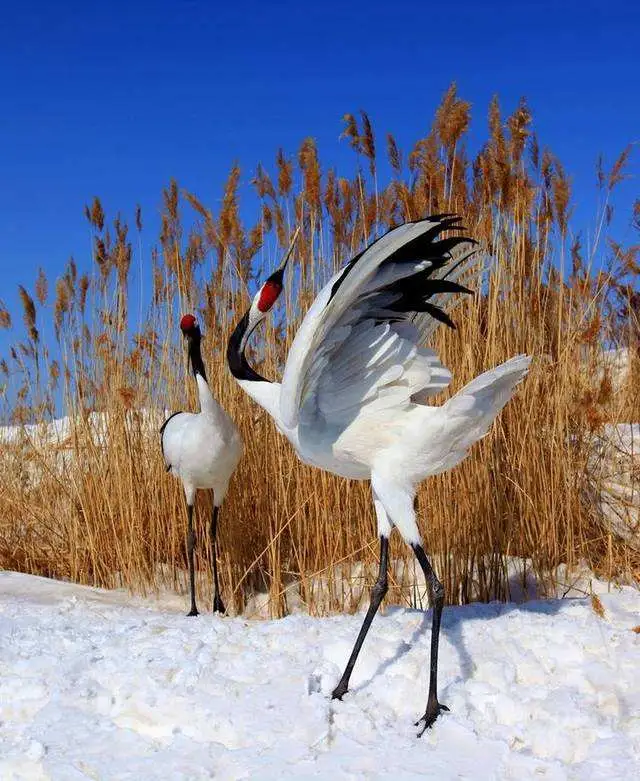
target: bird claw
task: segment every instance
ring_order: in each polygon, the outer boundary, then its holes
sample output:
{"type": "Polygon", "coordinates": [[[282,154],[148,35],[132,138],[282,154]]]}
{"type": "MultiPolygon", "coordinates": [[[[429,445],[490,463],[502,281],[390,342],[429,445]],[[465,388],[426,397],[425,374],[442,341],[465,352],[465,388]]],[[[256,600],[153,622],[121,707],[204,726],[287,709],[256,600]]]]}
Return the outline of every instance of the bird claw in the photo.
{"type": "Polygon", "coordinates": [[[344,684],[341,681],[334,689],[331,696],[332,700],[336,699],[341,701],[343,696],[347,693],[348,689],[348,685],[344,684]]]}
{"type": "Polygon", "coordinates": [[[217,612],[221,614],[226,614],[226,609],[220,597],[216,595],[213,602],[213,612],[215,613],[217,612]]]}
{"type": "Polygon", "coordinates": [[[200,614],[199,613],[196,607],[192,607],[188,614],[187,613],[187,617],[197,616],[200,614]]]}
{"type": "Polygon", "coordinates": [[[439,715],[443,712],[449,712],[450,709],[446,706],[441,704],[436,701],[434,705],[428,705],[424,715],[416,722],[414,726],[420,726],[423,722],[424,724],[417,737],[421,737],[427,729],[432,727],[439,715]]]}

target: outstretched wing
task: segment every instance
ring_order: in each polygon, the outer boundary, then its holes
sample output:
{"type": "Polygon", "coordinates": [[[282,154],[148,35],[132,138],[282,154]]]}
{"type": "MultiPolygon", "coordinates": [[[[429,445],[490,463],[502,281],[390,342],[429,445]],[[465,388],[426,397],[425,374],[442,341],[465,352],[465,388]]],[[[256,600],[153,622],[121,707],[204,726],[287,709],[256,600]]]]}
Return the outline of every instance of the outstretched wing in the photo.
{"type": "Polygon", "coordinates": [[[452,215],[436,215],[420,221],[404,224],[386,233],[353,258],[319,293],[300,326],[289,353],[284,373],[280,401],[280,412],[284,424],[291,428],[321,417],[328,426],[340,428],[365,409],[372,414],[381,409],[413,402],[419,403],[448,385],[451,376],[434,351],[421,345],[440,322],[455,327],[446,311],[457,294],[470,291],[458,281],[480,267],[473,240],[459,236],[440,238],[443,231],[460,231],[459,217],[452,215]]]}

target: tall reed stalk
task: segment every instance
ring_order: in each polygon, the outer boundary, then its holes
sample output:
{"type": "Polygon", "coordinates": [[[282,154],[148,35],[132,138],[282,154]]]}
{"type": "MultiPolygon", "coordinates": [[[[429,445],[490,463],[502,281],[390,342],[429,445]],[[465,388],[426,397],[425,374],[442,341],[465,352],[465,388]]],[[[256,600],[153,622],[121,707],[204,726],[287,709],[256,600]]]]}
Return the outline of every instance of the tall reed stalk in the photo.
{"type": "MultiPolygon", "coordinates": [[[[18,388],[5,412],[16,425],[68,416],[63,432],[22,426],[0,446],[0,564],[5,568],[140,592],[184,587],[185,521],[180,484],[164,472],[157,432],[167,410],[193,409],[197,402],[177,329],[179,314],[192,309],[203,323],[203,349],[214,395],[236,420],[245,439],[245,452],[221,514],[222,590],[226,604],[242,612],[257,590],[266,592],[271,615],[283,615],[299,601],[312,612],[356,609],[375,569],[375,525],[368,485],[345,481],[302,465],[268,418],[236,386],[225,366],[225,344],[259,279],[269,272],[296,225],[301,225],[296,271],[281,315],[255,341],[253,360],[263,374],[276,379],[303,313],[329,275],[374,236],[400,222],[443,211],[461,212],[471,233],[494,260],[490,282],[455,311],[456,332],[440,329],[434,345],[455,376],[449,394],[480,372],[521,351],[535,356],[532,371],[491,431],[461,466],[422,485],[418,517],[451,602],[510,597],[508,557],[523,557],[544,583],[561,561],[571,566],[583,560],[603,575],[640,574],[638,549],[614,534],[597,501],[601,487],[592,465],[593,442],[605,424],[640,419],[638,247],[622,247],[609,236],[615,187],[626,173],[627,149],[607,172],[601,165],[597,245],[584,252],[579,238],[570,239],[571,187],[562,165],[536,138],[526,102],[503,120],[497,99],[490,103],[487,142],[472,160],[465,151],[471,110],[452,84],[437,109],[431,131],[404,155],[390,133],[383,159],[368,114],[345,115],[345,135],[357,155],[352,179],[321,166],[315,142],[305,138],[295,158],[278,151],[273,168],[258,166],[252,182],[257,200],[256,223],[248,228],[240,221],[240,168],[231,168],[218,215],[172,181],[164,192],[161,232],[148,257],[142,256],[143,214],[135,210],[135,242],[122,219],[108,220],[97,197],[85,211],[93,236],[92,266],[81,272],[73,259],[52,286],[41,270],[32,292],[20,287],[25,332],[0,365],[0,389],[10,381],[18,388]],[[622,379],[614,377],[604,347],[627,348],[627,369],[622,379]],[[143,313],[131,279],[133,268],[149,270],[138,286],[151,291],[143,313]],[[50,345],[40,335],[46,331],[55,335],[50,345]]],[[[389,600],[408,605],[421,600],[409,552],[394,538],[391,551],[396,562],[389,600]]],[[[205,527],[211,500],[202,494],[198,500],[200,589],[210,589],[205,527]]],[[[12,327],[11,315],[0,301],[0,327],[12,327]]]]}

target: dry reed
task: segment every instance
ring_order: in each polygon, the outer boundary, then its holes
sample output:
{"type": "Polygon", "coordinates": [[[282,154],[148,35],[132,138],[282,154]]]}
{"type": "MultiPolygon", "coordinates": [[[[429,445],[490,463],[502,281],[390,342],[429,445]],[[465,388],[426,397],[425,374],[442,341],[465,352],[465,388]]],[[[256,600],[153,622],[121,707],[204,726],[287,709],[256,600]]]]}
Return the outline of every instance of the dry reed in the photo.
{"type": "MultiPolygon", "coordinates": [[[[237,422],[245,438],[245,452],[221,515],[222,589],[226,603],[241,612],[257,589],[268,593],[270,614],[281,615],[291,608],[293,583],[308,611],[355,610],[376,564],[375,527],[368,485],[349,482],[301,465],[268,418],[236,386],[225,367],[224,350],[229,333],[250,300],[248,291],[272,266],[295,224],[302,225],[296,280],[289,285],[285,310],[255,342],[252,359],[268,377],[276,377],[301,316],[328,275],[366,242],[389,226],[433,212],[460,211],[471,233],[495,259],[490,284],[456,310],[457,331],[439,331],[435,345],[454,374],[452,393],[476,374],[521,351],[534,355],[533,370],[492,430],[458,469],[423,484],[418,497],[422,530],[452,602],[509,597],[508,556],[524,557],[544,583],[561,561],[572,566],[583,560],[605,576],[640,572],[638,550],[614,534],[595,499],[601,487],[589,464],[594,439],[605,424],[640,419],[638,249],[604,241],[610,195],[627,170],[628,151],[599,179],[604,193],[603,234],[586,262],[578,241],[570,249],[571,269],[563,272],[572,202],[568,177],[551,151],[540,148],[525,101],[504,121],[496,98],[490,106],[488,140],[474,159],[468,158],[465,144],[471,110],[452,84],[436,112],[432,130],[403,155],[392,135],[386,135],[387,161],[381,160],[369,116],[345,115],[345,133],[359,160],[351,180],[322,169],[314,141],[305,138],[295,160],[278,151],[273,175],[260,165],[252,182],[259,202],[257,224],[244,228],[239,206],[240,167],[232,167],[217,216],[172,180],[164,194],[161,234],[151,256],[148,310],[130,327],[131,266],[135,253],[124,221],[109,222],[97,197],[85,211],[94,236],[93,273],[80,275],[73,260],[55,284],[55,299],[48,309],[48,280],[40,271],[33,295],[20,288],[26,334],[0,366],[18,387],[9,413],[13,423],[51,420],[61,405],[68,420],[63,436],[42,438],[42,431],[22,427],[0,450],[3,478],[0,494],[0,562],[3,567],[107,587],[123,586],[139,592],[183,587],[185,519],[180,485],[164,473],[157,430],[167,410],[195,407],[196,397],[177,332],[178,315],[188,309],[199,313],[205,326],[203,347],[213,392],[237,422]],[[629,369],[624,380],[614,383],[605,361],[604,344],[627,348],[629,369]],[[52,312],[54,343],[44,347],[37,325],[52,312]],[[388,165],[389,183],[380,188],[380,173],[388,165]],[[595,271],[594,257],[606,258],[595,271]]],[[[419,602],[410,554],[394,537],[391,552],[396,561],[390,601],[408,604],[419,602]]],[[[210,499],[199,496],[200,540],[197,566],[203,588],[209,589],[205,525],[210,499]]],[[[0,328],[12,325],[9,312],[0,304],[0,328]]],[[[136,208],[135,227],[142,234],[142,213],[136,208]]]]}

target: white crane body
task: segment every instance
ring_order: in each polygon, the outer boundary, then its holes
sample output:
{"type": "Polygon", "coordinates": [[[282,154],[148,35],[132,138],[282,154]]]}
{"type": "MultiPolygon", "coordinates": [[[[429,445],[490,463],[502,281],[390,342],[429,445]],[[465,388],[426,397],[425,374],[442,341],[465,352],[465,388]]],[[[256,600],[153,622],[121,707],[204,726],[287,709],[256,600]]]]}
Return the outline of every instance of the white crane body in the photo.
{"type": "Polygon", "coordinates": [[[162,451],[167,471],[182,481],[187,506],[188,522],[187,552],[190,578],[191,609],[188,615],[193,616],[198,614],[195,595],[195,577],[194,560],[195,534],[193,526],[193,511],[197,490],[213,490],[213,512],[210,528],[214,590],[213,610],[224,614],[225,610],[219,592],[216,552],[216,543],[218,512],[226,496],[230,479],[240,460],[243,450],[242,438],[233,420],[214,398],[208,384],[200,350],[201,335],[199,327],[193,315],[185,315],[181,321],[181,329],[189,344],[189,360],[197,383],[200,411],[196,413],[183,411],[175,413],[166,420],[160,430],[162,451]]]}
{"type": "Polygon", "coordinates": [[[462,462],[475,442],[484,436],[529,369],[530,357],[521,354],[478,376],[441,406],[430,406],[425,402],[448,386],[452,376],[433,350],[423,345],[441,322],[455,328],[448,314],[467,290],[459,281],[479,274],[484,261],[477,257],[473,240],[460,237],[440,238],[442,231],[461,231],[455,215],[438,215],[394,228],[349,261],[320,291],[299,327],[288,354],[281,384],[268,382],[249,366],[243,353],[250,335],[270,310],[281,291],[283,275],[293,244],[279,269],[263,285],[230,340],[227,355],[230,369],[243,389],[272,416],[280,432],[290,440],[302,461],[346,478],[371,481],[381,547],[379,580],[373,590],[370,608],[344,674],[332,696],[340,698],[347,692],[349,677],[368,628],[387,588],[388,539],[394,525],[416,554],[427,579],[434,609],[429,697],[423,725],[431,726],[444,707],[438,703],[436,692],[438,636],[444,592],[424,552],[415,514],[414,499],[418,484],[427,477],[444,472],[462,462]]]}
{"type": "Polygon", "coordinates": [[[206,381],[198,374],[196,378],[201,411],[197,413],[180,412],[169,418],[163,432],[162,443],[164,459],[168,470],[183,482],[187,504],[194,504],[196,491],[200,489],[213,489],[214,504],[220,507],[226,496],[230,479],[236,468],[243,451],[242,441],[237,428],[231,418],[213,397],[206,381]]]}

